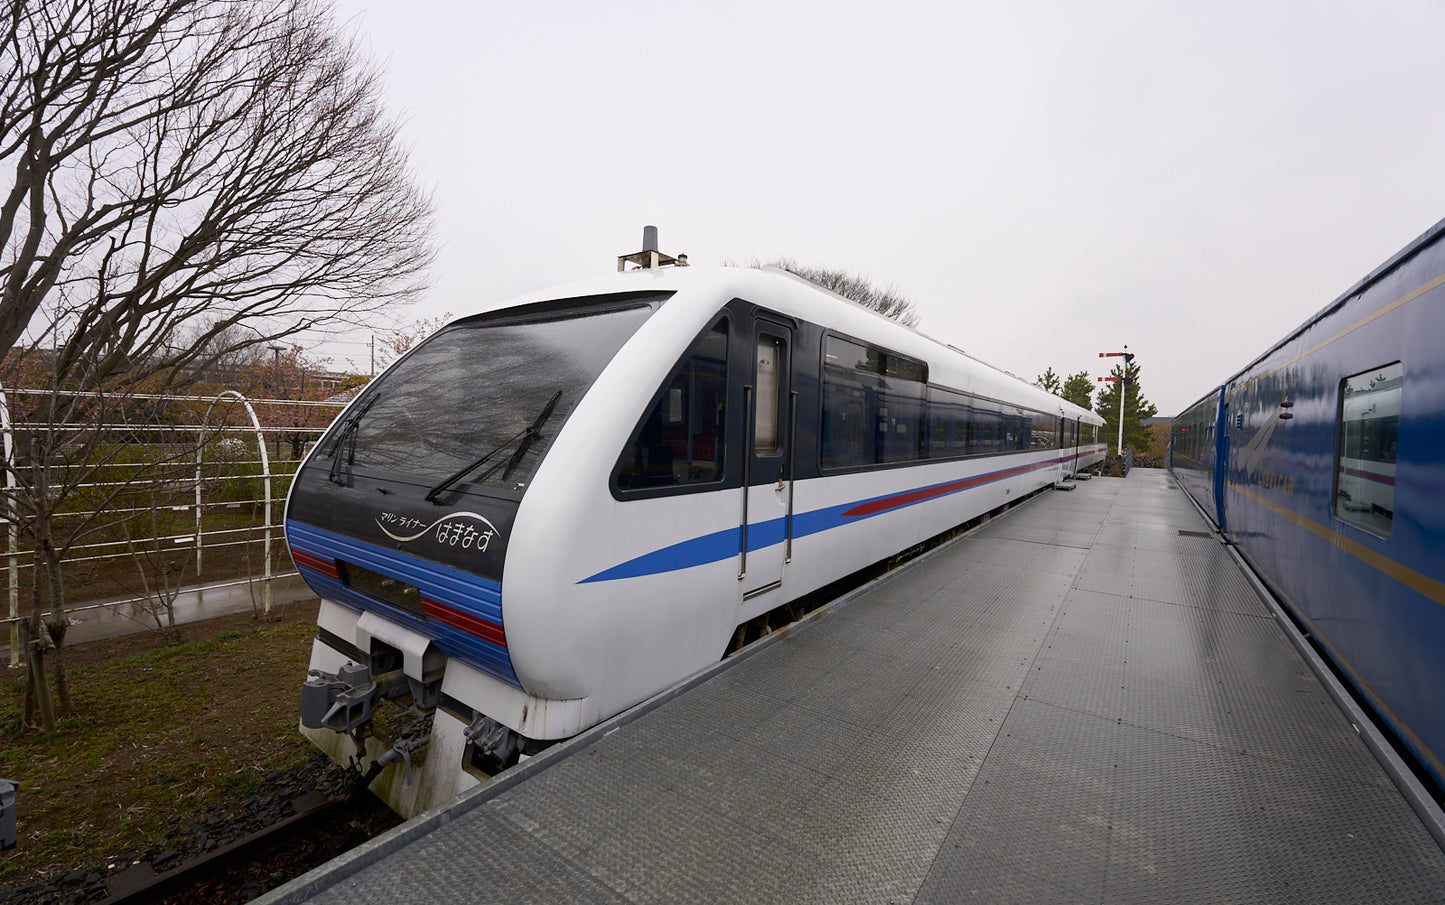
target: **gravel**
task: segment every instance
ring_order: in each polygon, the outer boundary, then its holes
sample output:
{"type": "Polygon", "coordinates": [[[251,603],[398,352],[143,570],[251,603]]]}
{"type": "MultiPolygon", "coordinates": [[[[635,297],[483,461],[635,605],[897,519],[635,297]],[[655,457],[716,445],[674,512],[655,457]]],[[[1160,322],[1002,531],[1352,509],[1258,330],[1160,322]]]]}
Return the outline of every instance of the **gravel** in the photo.
{"type": "MultiPolygon", "coordinates": [[[[294,815],[295,805],[342,797],[349,791],[349,773],[319,754],[303,766],[287,772],[269,772],[264,776],[262,791],[245,799],[211,806],[202,818],[182,824],[179,818],[172,818],[173,830],[146,850],[127,853],[109,860],[104,870],[76,869],[45,882],[16,887],[0,886],[0,905],[75,905],[100,901],[144,883],[155,874],[176,868],[294,815]]],[[[345,821],[328,831],[269,853],[253,864],[211,878],[190,893],[173,895],[168,903],[205,902],[214,905],[245,902],[330,859],[400,822],[399,818],[371,795],[361,795],[345,821]]]]}

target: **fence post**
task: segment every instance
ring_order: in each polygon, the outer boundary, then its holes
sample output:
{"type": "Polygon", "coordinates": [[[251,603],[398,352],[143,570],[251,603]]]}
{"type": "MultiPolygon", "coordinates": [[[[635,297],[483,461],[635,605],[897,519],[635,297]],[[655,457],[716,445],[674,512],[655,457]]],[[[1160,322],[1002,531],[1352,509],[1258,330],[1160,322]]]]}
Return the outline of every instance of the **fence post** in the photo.
{"type": "Polygon", "coordinates": [[[5,469],[5,498],[4,514],[8,530],[8,588],[10,628],[10,667],[20,666],[19,654],[21,646],[19,627],[18,583],[18,522],[15,510],[15,495],[16,485],[13,432],[7,396],[4,389],[0,386],[0,427],[3,431],[3,446],[5,469]]]}
{"type": "Polygon", "coordinates": [[[203,452],[206,434],[206,428],[215,400],[213,400],[208,408],[200,426],[196,456],[194,497],[195,513],[195,541],[196,571],[198,580],[203,577],[203,551],[202,512],[203,452]]]}

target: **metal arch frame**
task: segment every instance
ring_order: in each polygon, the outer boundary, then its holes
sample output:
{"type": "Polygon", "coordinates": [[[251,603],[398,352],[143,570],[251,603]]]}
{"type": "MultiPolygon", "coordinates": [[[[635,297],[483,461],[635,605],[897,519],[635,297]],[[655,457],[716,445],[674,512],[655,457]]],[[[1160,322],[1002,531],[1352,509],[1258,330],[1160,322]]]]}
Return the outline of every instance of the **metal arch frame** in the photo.
{"type": "Polygon", "coordinates": [[[272,559],[272,475],[263,431],[250,400],[238,391],[226,390],[218,394],[211,402],[202,421],[202,427],[196,452],[195,494],[196,544],[196,558],[197,574],[201,572],[203,551],[202,530],[202,468],[206,428],[215,405],[225,399],[239,400],[244,407],[254,428],[262,466],[264,494],[264,518],[263,522],[264,542],[262,588],[262,603],[263,615],[269,617],[273,611],[275,595],[272,559]]]}

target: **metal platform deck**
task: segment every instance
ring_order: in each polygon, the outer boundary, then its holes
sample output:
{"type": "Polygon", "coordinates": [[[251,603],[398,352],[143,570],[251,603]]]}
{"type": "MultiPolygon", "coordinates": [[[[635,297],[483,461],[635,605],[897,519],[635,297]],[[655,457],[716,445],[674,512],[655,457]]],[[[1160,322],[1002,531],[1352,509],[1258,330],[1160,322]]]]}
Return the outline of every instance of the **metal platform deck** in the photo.
{"type": "Polygon", "coordinates": [[[263,898],[263,903],[786,902],[848,903],[1411,902],[1445,902],[1445,854],[1288,638],[1248,579],[1164,471],[1136,471],[1127,480],[1101,479],[1035,500],[901,570],[650,708],[556,749],[263,898]]]}

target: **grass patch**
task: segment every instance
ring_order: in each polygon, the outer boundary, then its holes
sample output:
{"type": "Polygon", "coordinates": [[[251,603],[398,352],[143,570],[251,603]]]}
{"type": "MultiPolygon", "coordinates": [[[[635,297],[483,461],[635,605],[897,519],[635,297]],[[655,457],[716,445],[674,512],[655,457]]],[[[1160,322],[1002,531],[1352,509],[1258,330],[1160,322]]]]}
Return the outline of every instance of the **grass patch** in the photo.
{"type": "Polygon", "coordinates": [[[203,816],[207,805],[257,794],[266,771],[291,769],[304,763],[315,751],[296,730],[299,691],[309,660],[316,608],[315,602],[284,607],[280,623],[256,623],[244,614],[186,626],[189,642],[168,645],[157,635],[145,633],[83,645],[66,651],[71,684],[79,713],[64,719],[59,732],[47,734],[21,729],[19,682],[6,681],[7,695],[0,699],[0,775],[18,782],[19,847],[0,856],[0,882],[16,886],[82,867],[101,870],[121,856],[147,848],[203,816]]]}

